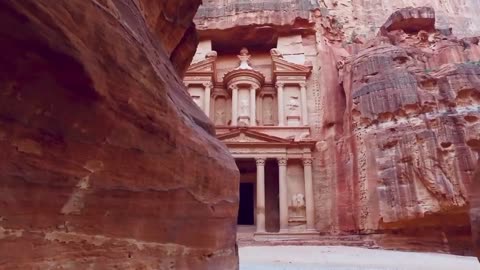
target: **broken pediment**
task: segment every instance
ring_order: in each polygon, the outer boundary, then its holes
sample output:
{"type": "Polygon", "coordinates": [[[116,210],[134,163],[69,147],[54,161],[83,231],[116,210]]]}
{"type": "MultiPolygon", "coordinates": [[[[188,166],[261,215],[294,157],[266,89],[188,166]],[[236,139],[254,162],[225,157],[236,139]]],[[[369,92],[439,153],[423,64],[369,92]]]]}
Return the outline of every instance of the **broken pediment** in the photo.
{"type": "Polygon", "coordinates": [[[187,73],[206,72],[213,72],[214,70],[214,64],[215,60],[213,59],[206,59],[204,60],[193,64],[188,68],[187,73]]]}
{"type": "Polygon", "coordinates": [[[218,139],[226,143],[267,143],[265,144],[272,143],[283,143],[288,144],[293,141],[273,136],[258,132],[249,130],[235,130],[224,134],[217,135],[218,139]]]}
{"type": "Polygon", "coordinates": [[[311,66],[295,64],[285,60],[283,58],[273,55],[272,54],[273,68],[273,72],[277,75],[302,75],[306,77],[310,74],[312,68],[311,66]]]}

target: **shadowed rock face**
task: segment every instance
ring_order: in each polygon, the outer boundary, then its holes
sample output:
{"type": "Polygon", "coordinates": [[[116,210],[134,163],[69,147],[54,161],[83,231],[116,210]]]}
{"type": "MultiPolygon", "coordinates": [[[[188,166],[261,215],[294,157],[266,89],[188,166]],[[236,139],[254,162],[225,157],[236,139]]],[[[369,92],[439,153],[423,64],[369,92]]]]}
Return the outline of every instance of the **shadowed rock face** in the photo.
{"type": "Polygon", "coordinates": [[[460,40],[452,36],[445,36],[434,28],[435,18],[433,10],[425,8],[413,9],[409,8],[395,13],[381,29],[381,34],[350,58],[344,70],[344,88],[346,96],[350,96],[345,115],[345,126],[350,142],[353,159],[352,175],[358,175],[358,191],[372,201],[379,201],[373,208],[371,204],[359,204],[359,224],[365,228],[373,226],[377,229],[403,231],[424,236],[430,233],[420,232],[421,228],[432,228],[431,232],[442,232],[444,238],[453,246],[463,246],[468,250],[468,237],[461,241],[460,235],[468,236],[470,231],[468,217],[469,193],[476,162],[476,153],[471,146],[477,141],[480,130],[480,73],[478,43],[469,39],[460,40]]]}
{"type": "MultiPolygon", "coordinates": [[[[471,224],[473,239],[476,250],[475,250],[477,258],[480,260],[480,159],[477,165],[477,169],[474,176],[472,185],[470,189],[470,214],[471,224]]],[[[478,152],[478,145],[476,145],[475,148],[478,152]]]]}
{"type": "Polygon", "coordinates": [[[52,3],[48,0],[28,1],[0,1],[0,171],[0,269],[15,269],[238,269],[235,243],[238,179],[238,171],[226,148],[215,139],[210,122],[191,100],[179,77],[193,55],[196,44],[192,19],[200,1],[106,0],[75,0],[52,3]]]}

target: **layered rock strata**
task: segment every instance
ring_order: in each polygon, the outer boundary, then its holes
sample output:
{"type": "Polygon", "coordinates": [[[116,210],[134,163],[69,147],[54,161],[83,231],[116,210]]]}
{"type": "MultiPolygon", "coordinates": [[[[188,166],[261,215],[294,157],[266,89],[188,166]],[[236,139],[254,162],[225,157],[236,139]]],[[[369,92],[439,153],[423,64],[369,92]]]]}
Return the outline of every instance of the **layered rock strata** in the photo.
{"type": "Polygon", "coordinates": [[[189,97],[179,75],[190,61],[197,43],[192,19],[200,1],[106,0],[75,0],[52,2],[48,0],[24,1],[5,0],[0,2],[0,60],[0,269],[238,269],[238,261],[235,240],[238,193],[238,171],[226,148],[214,138],[211,123],[189,97]]]}
{"type": "Polygon", "coordinates": [[[360,230],[370,230],[404,231],[415,235],[428,228],[441,233],[445,243],[463,245],[458,235],[469,235],[468,216],[468,194],[475,165],[476,155],[468,143],[477,139],[479,131],[480,73],[478,40],[465,39],[461,40],[434,30],[435,17],[433,8],[410,8],[394,13],[381,29],[381,34],[348,60],[344,70],[343,86],[347,100],[344,121],[344,143],[348,146],[345,150],[352,160],[349,170],[353,179],[350,185],[359,198],[355,208],[348,208],[360,230]]]}
{"type": "Polygon", "coordinates": [[[437,14],[437,19],[435,25],[437,29],[453,29],[455,35],[461,37],[476,36],[480,35],[480,19],[477,15],[480,11],[480,6],[477,0],[444,0],[440,1],[424,0],[340,0],[320,0],[320,5],[327,12],[337,20],[347,34],[348,39],[353,39],[357,36],[370,37],[374,36],[386,20],[390,14],[400,9],[410,7],[421,7],[425,6],[433,8],[437,14]]]}

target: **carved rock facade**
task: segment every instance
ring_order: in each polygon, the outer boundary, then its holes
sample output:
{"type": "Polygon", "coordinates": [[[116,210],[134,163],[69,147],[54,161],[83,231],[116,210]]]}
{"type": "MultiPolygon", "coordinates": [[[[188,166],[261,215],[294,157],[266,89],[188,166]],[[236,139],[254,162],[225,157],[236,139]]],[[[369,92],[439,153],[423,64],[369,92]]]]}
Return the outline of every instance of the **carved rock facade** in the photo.
{"type": "Polygon", "coordinates": [[[1,50],[0,81],[0,269],[239,269],[235,241],[237,207],[238,171],[226,147],[215,139],[211,123],[191,100],[178,73],[182,73],[191,59],[197,43],[192,18],[201,1],[105,0],[98,1],[74,0],[53,2],[48,0],[28,1],[0,1],[0,46],[1,50]]]}
{"type": "MultiPolygon", "coordinates": [[[[308,239],[322,241],[321,235],[362,235],[362,241],[389,248],[430,250],[463,253],[471,252],[471,230],[469,218],[469,192],[477,155],[471,146],[478,141],[479,128],[480,50],[478,38],[457,38],[449,31],[437,30],[435,10],[427,7],[402,9],[392,15],[383,26],[376,26],[377,37],[369,40],[359,37],[347,43],[348,30],[337,23],[339,18],[328,15],[322,7],[323,3],[314,1],[286,1],[271,6],[269,1],[227,1],[208,1],[196,19],[200,35],[200,45],[185,80],[192,80],[201,68],[210,75],[199,79],[213,85],[212,93],[221,93],[224,97],[220,103],[227,108],[222,120],[217,122],[217,133],[237,158],[243,181],[257,183],[255,163],[239,159],[254,159],[249,153],[255,152],[258,158],[268,151],[260,145],[292,139],[292,143],[315,143],[315,148],[305,148],[309,162],[303,162],[303,172],[288,164],[286,172],[288,196],[284,198],[289,208],[287,226],[282,228],[281,223],[282,201],[269,205],[269,192],[277,194],[282,172],[269,174],[274,180],[265,179],[266,207],[256,201],[256,212],[267,211],[267,233],[274,233],[274,239],[294,233],[305,233],[295,220],[303,196],[308,213],[308,197],[313,197],[315,232],[310,231],[308,239]],[[262,95],[255,94],[255,100],[265,102],[272,113],[264,117],[258,107],[255,113],[256,121],[251,121],[240,127],[232,119],[232,96],[219,74],[225,74],[239,65],[236,55],[242,47],[248,47],[251,57],[250,67],[265,75],[265,84],[261,85],[259,91],[269,97],[262,101],[262,95]],[[301,83],[288,85],[305,89],[306,101],[282,100],[283,84],[277,82],[276,64],[281,59],[289,72],[310,68],[301,83]],[[278,10],[283,4],[299,14],[296,20],[278,10]],[[308,170],[306,164],[310,164],[313,182],[312,193],[308,195],[307,180],[308,170]],[[246,142],[238,133],[247,136],[264,139],[246,142]],[[285,115],[289,113],[293,116],[300,116],[299,121],[288,121],[285,115]],[[293,182],[302,185],[302,192],[296,192],[293,182]],[[270,34],[260,35],[267,28],[270,34]],[[228,10],[231,4],[237,9],[228,10]]],[[[280,163],[272,160],[273,172],[281,169],[280,163]]],[[[218,113],[210,106],[209,117],[214,118],[218,113]]],[[[209,100],[214,103],[218,94],[212,94],[209,100]]],[[[198,91],[208,92],[197,83],[198,91]]],[[[284,149],[277,148],[275,153],[283,153],[284,149]]],[[[267,156],[266,167],[273,156],[267,156]]]]}

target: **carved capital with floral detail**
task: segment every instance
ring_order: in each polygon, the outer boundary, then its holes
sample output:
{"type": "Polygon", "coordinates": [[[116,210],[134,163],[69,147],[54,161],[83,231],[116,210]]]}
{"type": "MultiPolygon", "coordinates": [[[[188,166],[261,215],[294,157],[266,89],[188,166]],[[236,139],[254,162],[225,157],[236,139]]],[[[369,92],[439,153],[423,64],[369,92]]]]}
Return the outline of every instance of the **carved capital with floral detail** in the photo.
{"type": "Polygon", "coordinates": [[[211,82],[205,82],[203,83],[202,83],[205,88],[210,88],[211,89],[213,85],[211,82]]]}
{"type": "Polygon", "coordinates": [[[256,165],[259,166],[265,166],[266,159],[264,158],[257,158],[255,159],[256,161],[256,165]]]}
{"type": "Polygon", "coordinates": [[[303,158],[303,165],[306,166],[312,166],[313,162],[313,158],[303,158]]]}
{"type": "Polygon", "coordinates": [[[283,157],[281,158],[276,159],[278,160],[278,165],[281,166],[286,166],[287,164],[288,159],[283,157]]]}

